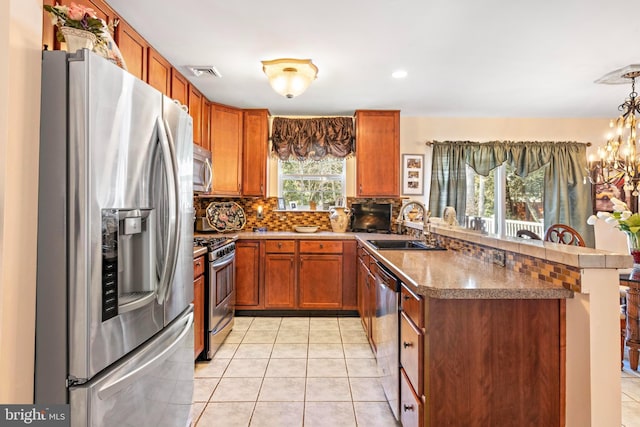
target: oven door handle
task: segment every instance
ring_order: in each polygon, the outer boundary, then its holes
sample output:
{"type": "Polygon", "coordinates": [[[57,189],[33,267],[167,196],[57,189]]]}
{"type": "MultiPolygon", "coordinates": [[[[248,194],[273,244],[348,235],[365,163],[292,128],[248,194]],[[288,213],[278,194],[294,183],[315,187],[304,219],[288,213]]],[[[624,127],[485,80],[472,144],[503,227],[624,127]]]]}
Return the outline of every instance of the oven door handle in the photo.
{"type": "Polygon", "coordinates": [[[235,256],[235,252],[230,252],[232,253],[227,254],[221,258],[217,259],[212,262],[212,268],[215,269],[220,269],[226,266],[232,262],[235,256]]]}

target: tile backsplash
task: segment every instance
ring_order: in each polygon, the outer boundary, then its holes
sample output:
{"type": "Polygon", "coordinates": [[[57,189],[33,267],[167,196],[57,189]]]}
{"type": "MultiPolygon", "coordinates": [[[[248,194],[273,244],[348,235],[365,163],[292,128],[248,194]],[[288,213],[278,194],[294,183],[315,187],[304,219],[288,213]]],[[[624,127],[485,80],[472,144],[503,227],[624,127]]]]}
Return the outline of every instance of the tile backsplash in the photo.
{"type": "MultiPolygon", "coordinates": [[[[266,227],[268,231],[293,231],[295,226],[301,225],[308,226],[318,226],[320,231],[332,231],[328,211],[300,211],[286,210],[282,211],[277,209],[278,197],[260,198],[230,198],[198,196],[194,198],[194,206],[197,218],[205,216],[207,206],[212,202],[236,202],[243,208],[246,218],[246,224],[243,231],[251,231],[255,228],[266,227]],[[263,219],[257,219],[258,206],[263,206],[263,219]]],[[[402,203],[400,198],[388,198],[375,200],[376,203],[392,203],[392,218],[396,218],[402,203]]],[[[374,200],[375,199],[351,198],[347,198],[347,207],[351,207],[351,203],[360,203],[374,200]]]]}

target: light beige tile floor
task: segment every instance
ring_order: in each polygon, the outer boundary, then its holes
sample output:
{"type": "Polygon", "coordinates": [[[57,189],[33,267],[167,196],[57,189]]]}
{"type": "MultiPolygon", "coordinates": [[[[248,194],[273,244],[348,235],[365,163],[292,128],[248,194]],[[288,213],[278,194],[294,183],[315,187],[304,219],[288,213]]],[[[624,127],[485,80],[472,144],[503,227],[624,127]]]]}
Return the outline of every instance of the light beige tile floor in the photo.
{"type": "MultiPolygon", "coordinates": [[[[376,375],[374,356],[370,349],[359,318],[268,318],[236,317],[233,330],[212,361],[196,363],[194,401],[192,408],[193,423],[197,427],[297,427],[336,426],[397,427],[376,375]]],[[[640,373],[630,369],[626,356],[621,374],[622,394],[622,427],[640,427],[640,373]]]]}
{"type": "Polygon", "coordinates": [[[236,317],[233,330],[212,361],[196,363],[194,401],[192,412],[194,424],[198,427],[235,427],[278,426],[333,427],[338,426],[397,427],[376,375],[375,362],[359,318],[290,318],[236,317]]]}

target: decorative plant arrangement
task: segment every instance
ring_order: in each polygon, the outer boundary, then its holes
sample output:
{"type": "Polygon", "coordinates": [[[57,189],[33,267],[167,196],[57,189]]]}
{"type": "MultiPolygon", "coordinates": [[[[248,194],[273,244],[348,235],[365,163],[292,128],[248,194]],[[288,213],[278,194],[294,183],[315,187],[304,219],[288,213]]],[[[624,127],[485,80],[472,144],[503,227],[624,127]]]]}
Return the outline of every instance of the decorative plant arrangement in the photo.
{"type": "MultiPolygon", "coordinates": [[[[51,23],[59,28],[67,27],[85,31],[94,34],[97,44],[107,43],[104,37],[104,33],[106,26],[104,22],[99,18],[92,9],[72,2],[70,6],[66,6],[57,4],[54,6],[44,5],[44,9],[51,14],[51,23]]],[[[66,41],[62,31],[58,31],[57,34],[58,41],[62,42],[66,41]]]]}
{"type": "MultiPolygon", "coordinates": [[[[72,2],[70,6],[57,4],[54,6],[44,5],[44,9],[50,14],[52,24],[58,28],[57,35],[58,41],[67,43],[67,50],[73,52],[82,48],[87,48],[112,61],[122,68],[126,70],[126,65],[118,48],[111,35],[113,28],[109,28],[103,20],[98,17],[93,9],[72,2]]],[[[117,25],[117,21],[114,21],[113,26],[117,25]]]]}
{"type": "Polygon", "coordinates": [[[609,200],[613,203],[613,213],[599,211],[596,215],[591,215],[586,222],[591,225],[595,225],[597,218],[601,219],[619,229],[625,233],[627,237],[631,254],[634,258],[634,263],[640,264],[640,214],[631,212],[626,203],[614,197],[609,200]]]}

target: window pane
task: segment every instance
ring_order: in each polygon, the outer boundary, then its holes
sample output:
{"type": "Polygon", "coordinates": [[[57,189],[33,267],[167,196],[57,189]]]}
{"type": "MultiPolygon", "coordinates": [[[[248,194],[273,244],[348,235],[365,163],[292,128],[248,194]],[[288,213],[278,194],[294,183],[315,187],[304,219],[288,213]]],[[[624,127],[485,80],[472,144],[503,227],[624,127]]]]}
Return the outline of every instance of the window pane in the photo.
{"type": "Polygon", "coordinates": [[[345,187],[345,163],[344,159],[326,158],[319,161],[299,161],[293,160],[279,161],[279,197],[283,197],[287,203],[293,201],[297,202],[298,209],[308,209],[311,201],[316,202],[318,209],[326,209],[330,206],[335,204],[337,199],[344,197],[345,187]]]}
{"type": "Polygon", "coordinates": [[[466,165],[467,188],[465,217],[467,217],[467,224],[461,224],[461,225],[472,228],[471,220],[475,217],[480,217],[485,224],[484,229],[489,233],[495,233],[494,207],[495,193],[495,172],[490,173],[489,176],[485,177],[478,174],[470,167],[466,165]]]}
{"type": "Polygon", "coordinates": [[[506,199],[505,203],[506,211],[506,235],[511,236],[516,236],[517,230],[524,229],[532,231],[542,237],[544,233],[544,227],[543,223],[544,215],[543,205],[544,191],[544,177],[545,167],[541,168],[523,179],[515,174],[515,170],[512,166],[506,165],[506,199]]]}

